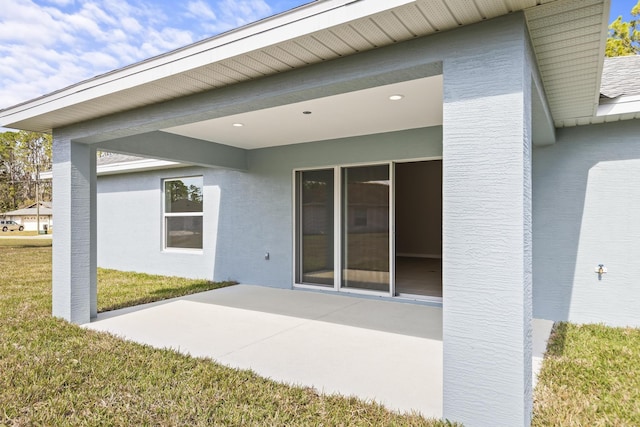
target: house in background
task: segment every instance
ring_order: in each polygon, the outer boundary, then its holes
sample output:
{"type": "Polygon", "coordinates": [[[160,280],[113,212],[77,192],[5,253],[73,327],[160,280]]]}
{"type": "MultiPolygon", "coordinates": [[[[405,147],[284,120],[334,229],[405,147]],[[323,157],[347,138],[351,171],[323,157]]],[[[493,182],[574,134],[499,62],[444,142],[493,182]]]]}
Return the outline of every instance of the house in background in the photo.
{"type": "Polygon", "coordinates": [[[25,231],[34,231],[38,230],[38,215],[39,217],[40,231],[47,231],[52,229],[53,223],[53,216],[52,203],[44,201],[39,203],[39,210],[36,202],[23,208],[12,211],[5,212],[0,215],[3,219],[12,220],[23,226],[25,231]]]}
{"type": "Polygon", "coordinates": [[[470,425],[530,425],[532,405],[532,318],[638,326],[640,225],[636,219],[640,203],[640,108],[636,93],[600,93],[609,6],[608,0],[490,0],[485,2],[414,0],[322,0],[0,111],[0,126],[53,133],[56,243],[53,249],[53,314],[83,324],[96,315],[96,266],[209,278],[297,290],[311,290],[441,305],[443,322],[443,417],[470,425]],[[181,163],[181,167],[96,176],[96,149],[181,163]]]}

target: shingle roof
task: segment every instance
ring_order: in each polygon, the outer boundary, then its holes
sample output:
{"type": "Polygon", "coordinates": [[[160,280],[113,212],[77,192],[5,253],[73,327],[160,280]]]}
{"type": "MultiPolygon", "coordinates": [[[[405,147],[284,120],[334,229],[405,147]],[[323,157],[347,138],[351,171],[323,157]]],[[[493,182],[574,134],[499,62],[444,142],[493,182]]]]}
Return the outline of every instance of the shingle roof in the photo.
{"type": "MultiPolygon", "coordinates": [[[[1,216],[34,216],[37,212],[36,205],[35,203],[27,207],[12,211],[2,213],[1,216]]],[[[53,214],[52,209],[52,202],[40,202],[40,206],[39,215],[44,216],[50,216],[53,214]]]]}
{"type": "Polygon", "coordinates": [[[625,95],[640,95],[640,55],[633,55],[620,57],[606,58],[604,64],[600,90],[601,96],[608,98],[613,98],[625,95]]]}

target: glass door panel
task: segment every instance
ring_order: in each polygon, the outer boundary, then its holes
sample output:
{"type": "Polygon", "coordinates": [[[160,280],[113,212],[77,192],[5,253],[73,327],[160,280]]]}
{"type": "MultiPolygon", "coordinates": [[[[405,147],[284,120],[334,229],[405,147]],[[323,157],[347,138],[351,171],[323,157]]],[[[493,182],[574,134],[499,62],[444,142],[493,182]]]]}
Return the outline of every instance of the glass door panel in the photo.
{"type": "Polygon", "coordinates": [[[297,191],[298,197],[297,216],[298,220],[297,229],[298,255],[297,260],[297,282],[301,283],[321,285],[333,287],[334,283],[334,169],[303,171],[297,173],[297,191]]]}
{"type": "Polygon", "coordinates": [[[396,249],[395,264],[395,292],[400,294],[442,298],[442,160],[423,161],[399,163],[395,165],[395,245],[396,249]]]}
{"type": "Polygon", "coordinates": [[[389,165],[377,165],[342,168],[342,236],[342,274],[341,287],[389,292],[390,280],[389,256],[390,244],[389,238],[390,190],[389,165]]]}

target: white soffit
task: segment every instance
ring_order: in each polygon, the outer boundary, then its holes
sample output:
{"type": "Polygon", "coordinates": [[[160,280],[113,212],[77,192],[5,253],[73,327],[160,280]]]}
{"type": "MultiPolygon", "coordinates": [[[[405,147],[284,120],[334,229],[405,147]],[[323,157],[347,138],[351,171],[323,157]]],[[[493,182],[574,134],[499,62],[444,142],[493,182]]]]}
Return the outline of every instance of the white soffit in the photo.
{"type": "Polygon", "coordinates": [[[595,116],[600,75],[610,0],[321,0],[160,56],[96,77],[34,100],[0,111],[0,126],[47,132],[51,129],[261,77],[286,71],[482,21],[517,11],[525,10],[550,107],[557,126],[572,125],[577,118],[595,116]]]}
{"type": "Polygon", "coordinates": [[[248,149],[332,139],[433,126],[442,124],[442,92],[443,88],[442,75],[393,84],[255,111],[164,129],[167,132],[237,147],[248,149]],[[400,95],[404,97],[399,100],[389,100],[391,95],[400,95]]]}
{"type": "Polygon", "coordinates": [[[590,123],[596,114],[598,105],[609,9],[609,0],[563,0],[541,5],[525,11],[532,42],[549,105],[556,127],[571,126],[590,123]]]}

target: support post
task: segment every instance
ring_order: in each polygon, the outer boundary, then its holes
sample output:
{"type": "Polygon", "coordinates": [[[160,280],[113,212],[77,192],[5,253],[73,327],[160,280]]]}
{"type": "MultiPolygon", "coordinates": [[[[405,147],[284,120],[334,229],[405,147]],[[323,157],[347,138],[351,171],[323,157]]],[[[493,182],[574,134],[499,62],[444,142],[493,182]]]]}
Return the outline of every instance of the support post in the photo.
{"type": "Polygon", "coordinates": [[[56,221],[56,233],[53,249],[53,296],[52,307],[53,315],[78,324],[88,323],[92,317],[97,316],[97,282],[96,269],[97,263],[96,240],[96,151],[92,146],[73,142],[62,134],[54,132],[53,151],[53,208],[56,221]]]}
{"type": "Polygon", "coordinates": [[[471,426],[530,426],[532,407],[531,360],[532,355],[531,192],[531,75],[527,67],[526,42],[513,40],[512,50],[507,46],[488,52],[475,52],[475,56],[453,58],[444,62],[443,185],[443,412],[445,418],[471,426]]]}

